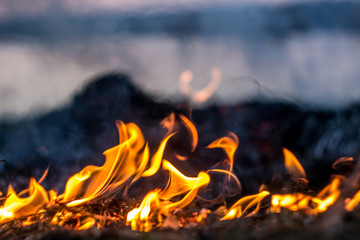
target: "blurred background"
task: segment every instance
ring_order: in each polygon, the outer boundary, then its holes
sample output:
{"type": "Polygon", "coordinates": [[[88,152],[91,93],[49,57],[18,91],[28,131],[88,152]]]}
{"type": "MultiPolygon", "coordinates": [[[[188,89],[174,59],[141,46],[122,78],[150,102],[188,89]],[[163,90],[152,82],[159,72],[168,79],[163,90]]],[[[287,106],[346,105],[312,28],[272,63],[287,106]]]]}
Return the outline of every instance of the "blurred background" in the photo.
{"type": "Polygon", "coordinates": [[[187,69],[193,73],[192,89],[201,89],[210,82],[212,68],[221,70],[222,80],[213,98],[216,102],[226,104],[261,97],[272,98],[325,108],[338,108],[358,100],[360,89],[359,79],[360,73],[360,1],[338,1],[250,0],[230,0],[226,1],[204,0],[103,0],[0,0],[0,118],[32,115],[53,109],[69,102],[72,96],[81,89],[94,77],[113,71],[129,74],[140,88],[159,99],[177,101],[182,99],[179,86],[179,77],[187,69]]]}

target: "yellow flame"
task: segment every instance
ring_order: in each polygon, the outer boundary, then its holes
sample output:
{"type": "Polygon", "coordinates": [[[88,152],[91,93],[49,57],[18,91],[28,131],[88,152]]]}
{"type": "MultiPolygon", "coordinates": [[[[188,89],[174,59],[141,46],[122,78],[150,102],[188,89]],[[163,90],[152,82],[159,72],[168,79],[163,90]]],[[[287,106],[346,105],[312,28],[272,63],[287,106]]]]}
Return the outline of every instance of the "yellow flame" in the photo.
{"type": "Polygon", "coordinates": [[[179,208],[183,208],[190,204],[196,196],[199,189],[205,186],[210,182],[210,178],[208,174],[200,171],[197,177],[188,177],[184,175],[170,163],[164,159],[162,167],[165,170],[169,171],[169,178],[167,186],[162,191],[156,190],[149,192],[145,197],[139,207],[134,209],[127,214],[127,224],[130,225],[133,230],[149,231],[152,227],[150,222],[151,214],[157,212],[159,218],[161,219],[161,215],[167,215],[172,211],[179,208]],[[185,194],[183,198],[175,202],[170,201],[176,196],[182,195],[185,194]]]}
{"type": "Polygon", "coordinates": [[[87,218],[80,222],[81,223],[77,226],[76,227],[77,230],[85,230],[90,228],[94,226],[96,222],[94,218],[90,217],[87,217],[87,218]]]}
{"type": "Polygon", "coordinates": [[[235,218],[239,218],[243,216],[245,214],[245,216],[249,216],[254,214],[258,212],[260,208],[260,204],[263,199],[271,193],[267,191],[261,191],[260,193],[248,196],[246,196],[237,201],[227,212],[223,218],[220,219],[223,220],[230,220],[235,218]],[[247,215],[246,213],[250,209],[252,208],[255,207],[255,209],[249,213],[247,215]]]}
{"type": "Polygon", "coordinates": [[[340,191],[339,187],[341,183],[341,178],[339,177],[335,177],[330,184],[323,189],[316,197],[317,198],[312,199],[313,202],[317,203],[317,205],[315,209],[317,212],[323,212],[327,210],[331,205],[333,205],[340,195],[340,191]]]}
{"type": "Polygon", "coordinates": [[[305,178],[306,178],[306,174],[305,171],[302,166],[292,152],[285,148],[283,150],[285,165],[285,166],[288,171],[294,179],[305,178]]]}
{"type": "Polygon", "coordinates": [[[308,195],[300,193],[286,194],[278,194],[272,196],[270,212],[280,212],[282,208],[292,211],[308,210],[314,214],[320,213],[325,211],[332,205],[333,205],[338,198],[340,194],[339,185],[340,187],[341,179],[337,177],[327,186],[315,197],[308,195]]]}
{"type": "MultiPolygon", "coordinates": [[[[224,150],[228,157],[229,163],[229,171],[232,172],[233,170],[234,159],[234,155],[239,143],[238,139],[235,133],[231,132],[229,132],[228,135],[229,136],[223,137],[214,141],[206,147],[211,148],[221,148],[224,150]]],[[[229,178],[230,180],[230,176],[229,174],[229,178]]]]}
{"type": "Polygon", "coordinates": [[[119,139],[120,144],[105,151],[104,154],[106,159],[104,164],[102,167],[89,165],[69,179],[66,185],[64,194],[59,196],[59,199],[63,202],[68,202],[66,206],[74,206],[83,204],[93,199],[110,195],[115,195],[125,184],[131,177],[139,175],[139,171],[143,171],[147,162],[148,150],[145,144],[144,138],[138,126],[132,123],[126,124],[119,121],[118,120],[117,125],[119,132],[119,139]]]}
{"type": "Polygon", "coordinates": [[[192,137],[192,150],[193,152],[196,148],[198,143],[198,133],[195,126],[194,125],[190,120],[183,115],[180,114],[179,116],[183,122],[184,122],[185,126],[191,135],[192,137]]]}
{"type": "Polygon", "coordinates": [[[164,139],[162,141],[157,152],[154,155],[151,162],[151,166],[141,175],[144,177],[148,177],[154,175],[159,169],[160,168],[163,157],[163,155],[166,145],[168,141],[175,133],[172,133],[164,139]]]}
{"type": "MultiPolygon", "coordinates": [[[[125,124],[120,121],[116,122],[119,134],[119,145],[104,151],[105,163],[101,166],[89,165],[68,179],[64,193],[58,196],[55,190],[46,191],[40,184],[45,178],[48,172],[48,168],[39,181],[31,178],[28,188],[17,194],[10,184],[7,195],[0,199],[3,203],[0,209],[0,225],[16,218],[24,218],[21,222],[23,226],[30,225],[37,221],[38,214],[43,215],[45,207],[59,206],[59,203],[64,203],[68,206],[75,206],[87,203],[92,200],[116,194],[121,190],[125,194],[130,184],[142,177],[150,177],[159,171],[160,167],[169,173],[167,185],[163,190],[156,189],[147,193],[139,207],[135,208],[127,214],[126,222],[133,230],[150,231],[154,224],[160,223],[159,226],[166,226],[166,222],[162,219],[176,210],[188,206],[196,197],[200,189],[208,185],[210,181],[210,177],[208,173],[212,172],[224,174],[236,181],[237,186],[241,187],[239,180],[233,173],[234,155],[239,143],[237,136],[231,132],[226,136],[211,143],[207,148],[221,148],[225,151],[229,164],[228,169],[211,169],[206,172],[199,172],[196,177],[189,177],[185,175],[164,158],[164,152],[169,140],[175,133],[175,114],[173,113],[166,118],[160,123],[169,130],[162,140],[157,150],[150,160],[150,150],[139,127],[133,123],[125,124]]],[[[340,188],[343,178],[337,176],[316,196],[302,193],[276,194],[272,196],[269,211],[278,213],[283,209],[294,211],[303,211],[310,214],[318,214],[324,212],[339,199],[341,193],[340,188]]],[[[51,224],[82,230],[101,225],[100,215],[91,215],[78,212],[73,212],[68,208],[63,208],[48,219],[51,224]]],[[[229,209],[221,220],[252,216],[258,212],[262,202],[271,193],[262,186],[258,194],[242,197],[229,209]]],[[[287,148],[283,148],[285,167],[293,179],[306,178],[306,173],[297,159],[287,148]]],[[[193,123],[183,115],[178,115],[192,139],[191,151],[194,151],[198,143],[198,133],[193,123]]],[[[345,201],[345,209],[352,212],[360,202],[360,190],[352,198],[345,201]]],[[[205,209],[194,218],[194,222],[203,223],[210,211],[205,209]]],[[[337,168],[339,164],[354,164],[354,160],[350,158],[343,158],[335,162],[333,167],[337,168]]],[[[187,158],[174,154],[181,159],[187,158]]],[[[180,228],[183,223],[179,223],[180,228]]]]}
{"type": "Polygon", "coordinates": [[[0,209],[0,223],[3,223],[12,220],[12,219],[26,216],[37,213],[41,208],[45,207],[49,200],[47,193],[43,187],[37,183],[35,179],[31,178],[28,191],[29,197],[21,198],[17,195],[11,185],[9,186],[8,190],[7,197],[3,205],[0,209]]]}
{"type": "Polygon", "coordinates": [[[360,201],[360,191],[358,191],[354,196],[354,197],[347,202],[345,206],[345,209],[348,211],[352,211],[359,205],[360,201]]]}
{"type": "Polygon", "coordinates": [[[284,195],[277,194],[272,196],[271,204],[271,212],[275,212],[279,213],[281,210],[281,208],[285,208],[291,211],[296,211],[303,210],[307,209],[312,198],[311,196],[300,193],[295,193],[293,194],[282,194],[284,195]]]}

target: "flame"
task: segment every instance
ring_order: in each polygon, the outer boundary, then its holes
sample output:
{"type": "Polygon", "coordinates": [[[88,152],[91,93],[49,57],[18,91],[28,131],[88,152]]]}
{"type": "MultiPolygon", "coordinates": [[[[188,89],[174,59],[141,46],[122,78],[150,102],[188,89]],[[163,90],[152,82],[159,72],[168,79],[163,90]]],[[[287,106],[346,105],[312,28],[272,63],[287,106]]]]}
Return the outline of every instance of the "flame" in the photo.
{"type": "Polygon", "coordinates": [[[90,228],[94,226],[96,222],[94,218],[90,217],[88,217],[82,221],[78,224],[76,229],[79,230],[85,230],[90,228]]]}
{"type": "Polygon", "coordinates": [[[3,223],[12,220],[12,219],[26,216],[37,213],[39,209],[43,208],[49,201],[46,190],[33,178],[31,178],[28,190],[29,197],[22,198],[18,196],[10,184],[9,189],[8,187],[7,197],[3,205],[0,209],[0,223],[3,223]]]}
{"type": "Polygon", "coordinates": [[[292,177],[293,178],[297,180],[302,178],[306,179],[306,175],[305,171],[302,166],[299,162],[295,156],[292,152],[285,148],[283,150],[285,166],[288,171],[292,177]]]}
{"type": "MultiPolygon", "coordinates": [[[[207,148],[220,148],[225,151],[227,158],[225,169],[211,169],[199,172],[196,177],[188,177],[163,157],[168,141],[179,131],[184,129],[191,135],[191,151],[195,150],[198,144],[199,138],[195,125],[185,116],[172,113],[161,122],[162,126],[168,130],[151,159],[149,146],[144,137],[139,127],[133,123],[126,124],[120,121],[116,123],[119,134],[119,144],[105,151],[105,163],[101,166],[89,165],[68,179],[63,193],[59,195],[54,189],[46,191],[41,185],[48,173],[48,168],[38,182],[32,177],[28,188],[17,194],[9,184],[7,195],[1,198],[2,204],[0,208],[0,224],[7,223],[17,218],[21,218],[21,226],[27,226],[42,221],[69,229],[84,230],[106,225],[105,220],[119,221],[125,217],[117,213],[111,216],[107,213],[95,214],[88,212],[85,207],[75,207],[106,197],[113,196],[121,192],[125,197],[130,185],[140,178],[150,177],[162,170],[168,172],[167,185],[162,189],[157,188],[147,193],[138,207],[131,210],[126,217],[126,224],[131,226],[132,230],[150,231],[154,226],[180,228],[188,220],[200,227],[212,212],[206,209],[196,212],[186,220],[182,219],[172,222],[168,219],[176,218],[175,212],[188,206],[198,197],[200,202],[206,200],[197,196],[199,190],[209,185],[211,179],[209,174],[223,174],[227,176],[228,181],[223,184],[223,190],[241,188],[240,182],[233,172],[234,164],[234,156],[239,144],[237,136],[231,132],[226,136],[218,139],[209,144],[207,148]],[[230,184],[230,178],[236,183],[236,187],[230,184]],[[183,127],[179,127],[176,123],[181,123],[183,127]],[[54,214],[46,214],[47,211],[54,214]]],[[[265,207],[264,200],[268,195],[271,200],[267,207],[267,213],[279,213],[285,210],[315,215],[325,212],[340,199],[345,177],[338,175],[333,178],[331,182],[316,195],[302,192],[272,194],[262,186],[257,194],[242,197],[222,215],[221,220],[230,220],[236,218],[252,216],[258,212],[261,206],[265,207]]],[[[306,178],[305,170],[291,151],[283,148],[284,164],[292,179],[297,180],[306,178]]],[[[353,211],[360,203],[360,189],[354,189],[355,194],[352,199],[346,199],[345,206],[346,211],[353,211]]],[[[333,163],[333,168],[355,167],[355,162],[353,158],[342,158],[333,163]]],[[[357,188],[358,174],[349,186],[357,188]]],[[[181,161],[187,158],[174,153],[181,161]]],[[[345,183],[351,182],[348,178],[345,183]]]]}
{"type": "MultiPolygon", "coordinates": [[[[341,181],[341,177],[335,177],[330,184],[323,189],[316,197],[301,193],[283,194],[277,194],[272,196],[270,212],[274,212],[279,213],[282,209],[286,209],[292,211],[307,211],[310,213],[317,214],[325,211],[332,205],[333,205],[338,198],[340,194],[339,188],[341,181]]],[[[297,159],[288,149],[284,148],[283,150],[285,163],[285,167],[294,179],[306,178],[306,174],[303,168],[297,159]]]]}
{"type": "Polygon", "coordinates": [[[291,211],[304,211],[306,210],[311,213],[316,214],[324,212],[332,205],[333,205],[338,198],[340,194],[339,185],[340,187],[341,179],[337,177],[327,186],[315,197],[308,195],[300,193],[288,194],[278,194],[272,196],[271,205],[270,211],[279,213],[283,209],[287,209],[291,211]]]}
{"type": "Polygon", "coordinates": [[[191,135],[192,139],[192,150],[193,152],[196,148],[198,143],[198,133],[195,126],[194,125],[190,120],[183,115],[180,114],[179,116],[184,123],[185,126],[191,135]]]}
{"type": "Polygon", "coordinates": [[[141,131],[138,126],[132,123],[126,124],[118,120],[117,125],[119,133],[119,145],[116,146],[105,151],[104,154],[106,159],[104,164],[102,167],[90,165],[86,167],[78,173],[71,177],[67,182],[64,194],[58,197],[63,202],[67,202],[67,206],[76,206],[97,198],[116,194],[132,176],[136,176],[139,172],[144,170],[144,166],[147,161],[148,151],[141,131]]]}
{"type": "Polygon", "coordinates": [[[342,181],[340,177],[335,177],[330,184],[323,189],[316,197],[311,200],[317,204],[317,205],[315,209],[317,212],[324,212],[332,205],[333,205],[340,195],[340,191],[339,187],[342,181]]]}
{"type": "Polygon", "coordinates": [[[283,207],[291,211],[296,211],[303,210],[307,209],[312,198],[311,196],[300,193],[296,193],[292,194],[286,194],[280,195],[282,194],[277,194],[272,196],[271,204],[271,212],[274,212],[279,213],[283,207]]]}
{"type": "Polygon", "coordinates": [[[345,206],[345,209],[348,211],[352,211],[359,205],[360,201],[360,189],[354,196],[353,198],[348,200],[345,206]]]}
{"type": "MultiPolygon", "coordinates": [[[[222,148],[225,152],[227,155],[229,162],[229,171],[232,172],[233,170],[234,159],[234,155],[239,143],[238,139],[235,133],[231,132],[229,132],[228,135],[229,136],[223,137],[214,141],[206,147],[211,148],[222,148]]],[[[230,179],[230,174],[229,176],[229,181],[230,179]]]]}
{"type": "Polygon", "coordinates": [[[170,163],[166,160],[164,160],[162,166],[163,169],[169,171],[169,179],[166,187],[161,191],[157,189],[148,193],[143,200],[139,207],[134,209],[127,214],[127,223],[134,230],[150,231],[152,227],[150,222],[151,214],[157,212],[158,216],[161,222],[161,215],[167,215],[172,211],[179,208],[183,208],[190,204],[196,196],[199,189],[205,186],[210,182],[210,178],[208,174],[200,171],[197,177],[188,177],[184,175],[170,163]],[[185,194],[183,198],[175,202],[170,201],[176,196],[182,195],[185,194]]]}
{"type": "Polygon", "coordinates": [[[227,211],[225,215],[221,220],[230,220],[235,218],[239,218],[245,215],[245,217],[252,215],[258,212],[260,208],[260,204],[263,199],[271,193],[267,191],[261,191],[260,193],[244,197],[239,200],[227,211]],[[250,209],[253,208],[254,206],[255,208],[252,212],[248,213],[246,212],[250,209]]]}
{"type": "Polygon", "coordinates": [[[185,96],[189,97],[190,100],[197,104],[201,104],[205,102],[215,93],[218,88],[221,81],[222,75],[221,70],[217,68],[212,68],[211,73],[211,79],[207,86],[205,87],[201,90],[197,91],[193,90],[189,84],[193,79],[193,73],[189,70],[187,70],[181,73],[179,80],[180,92],[185,96]]]}

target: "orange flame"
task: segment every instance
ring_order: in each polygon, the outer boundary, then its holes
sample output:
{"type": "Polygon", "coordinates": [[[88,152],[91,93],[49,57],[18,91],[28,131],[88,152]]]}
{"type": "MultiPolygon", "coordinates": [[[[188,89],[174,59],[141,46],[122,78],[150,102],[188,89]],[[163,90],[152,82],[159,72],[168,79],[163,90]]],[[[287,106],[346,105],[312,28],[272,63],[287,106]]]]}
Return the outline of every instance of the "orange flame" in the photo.
{"type": "Polygon", "coordinates": [[[8,190],[7,197],[3,205],[0,209],[0,223],[3,223],[12,220],[12,219],[26,216],[37,213],[39,209],[47,205],[49,199],[45,190],[42,186],[38,184],[34,178],[31,178],[28,191],[30,197],[20,198],[15,192],[11,185],[9,186],[8,190]]]}
{"type": "Polygon", "coordinates": [[[333,205],[338,198],[340,194],[339,185],[340,187],[341,179],[337,177],[327,186],[315,197],[308,195],[300,193],[289,194],[285,194],[281,195],[282,194],[273,195],[271,201],[272,205],[271,206],[270,211],[279,213],[282,208],[292,211],[308,210],[310,212],[314,214],[320,213],[325,211],[332,205],[333,205]]]}
{"type": "MultiPolygon", "coordinates": [[[[150,231],[156,223],[164,227],[169,226],[167,221],[177,209],[185,208],[197,197],[199,190],[209,185],[210,181],[210,174],[225,174],[236,183],[236,187],[224,184],[223,189],[230,188],[241,188],[240,182],[233,172],[234,164],[234,155],[239,144],[237,136],[231,132],[227,136],[220,138],[209,144],[207,148],[222,148],[227,156],[228,169],[211,169],[206,172],[200,171],[196,177],[189,177],[185,175],[163,157],[168,142],[180,128],[175,124],[176,117],[174,113],[165,118],[161,123],[168,131],[161,141],[157,150],[151,158],[148,144],[138,126],[133,123],[125,124],[120,121],[116,122],[119,134],[119,145],[104,151],[105,161],[102,166],[89,165],[68,179],[64,193],[58,196],[55,190],[46,191],[40,184],[45,178],[48,172],[48,168],[39,181],[31,178],[28,188],[17,194],[10,184],[7,195],[0,199],[3,203],[0,209],[0,225],[16,218],[24,218],[21,223],[24,227],[39,221],[32,215],[40,213],[42,217],[46,207],[60,207],[59,203],[63,203],[70,207],[85,204],[98,199],[117,194],[121,191],[125,195],[130,185],[141,177],[150,177],[157,173],[161,168],[169,173],[168,182],[164,189],[156,189],[147,193],[140,205],[129,212],[126,218],[126,222],[133,230],[150,231]]],[[[278,213],[285,209],[291,211],[301,211],[308,214],[317,214],[327,211],[341,196],[340,186],[344,178],[337,175],[317,196],[298,192],[285,194],[275,194],[271,196],[271,204],[267,212],[278,213]]],[[[46,216],[48,223],[78,230],[83,230],[102,225],[106,216],[85,213],[81,211],[71,211],[75,208],[62,207],[54,215],[46,216]]],[[[258,194],[241,197],[224,215],[220,220],[228,220],[236,218],[252,216],[258,212],[264,199],[271,193],[261,187],[258,194]]],[[[283,149],[285,167],[293,179],[297,180],[306,178],[305,170],[295,156],[287,148],[283,149]]],[[[179,115],[180,120],[191,136],[191,151],[195,150],[198,144],[198,133],[193,123],[183,115],[179,115]]],[[[345,210],[352,211],[360,204],[360,190],[352,198],[345,201],[345,210]]],[[[198,224],[202,224],[211,211],[204,208],[200,213],[194,213],[193,221],[198,224]]],[[[353,168],[355,163],[353,158],[341,158],[333,164],[333,168],[341,168],[345,164],[353,168]]],[[[185,157],[177,155],[181,159],[185,159],[185,157]]],[[[181,227],[183,223],[179,223],[177,227],[181,227]]],[[[115,219],[112,216],[106,219],[115,219]]]]}
{"type": "Polygon", "coordinates": [[[302,178],[305,178],[306,180],[306,175],[305,171],[302,166],[299,162],[295,156],[292,152],[285,148],[283,150],[285,166],[288,171],[295,180],[302,178]]]}
{"type": "Polygon", "coordinates": [[[195,126],[194,125],[189,119],[184,116],[180,114],[179,116],[183,122],[184,122],[185,126],[191,135],[192,137],[192,150],[193,152],[196,148],[198,143],[198,133],[195,126]]]}
{"type": "Polygon", "coordinates": [[[119,132],[120,144],[105,151],[104,154],[106,158],[104,165],[100,167],[89,165],[69,179],[66,185],[64,194],[59,196],[60,202],[68,202],[66,206],[74,206],[82,204],[96,198],[103,197],[116,194],[132,176],[136,176],[139,172],[144,170],[148,160],[146,158],[148,154],[147,146],[145,146],[145,141],[140,129],[134,123],[125,124],[118,120],[117,125],[119,132]]]}
{"type": "Polygon", "coordinates": [[[348,211],[352,211],[359,205],[360,201],[360,191],[358,191],[354,196],[353,198],[348,200],[346,204],[345,209],[348,211]]]}
{"type": "MultiPolygon", "coordinates": [[[[229,131],[228,136],[216,140],[207,146],[209,148],[221,148],[224,150],[228,157],[229,163],[229,171],[232,172],[233,170],[234,159],[234,155],[239,143],[238,139],[235,133],[229,131]]],[[[230,180],[230,176],[229,174],[229,178],[230,180]]]]}
{"type": "Polygon", "coordinates": [[[295,211],[304,210],[308,208],[309,208],[309,204],[312,198],[311,196],[300,193],[295,193],[293,194],[282,194],[284,195],[277,194],[272,196],[272,200],[271,201],[272,205],[270,211],[273,212],[279,213],[281,210],[281,208],[285,208],[291,211],[295,211]]]}
{"type": "Polygon", "coordinates": [[[316,197],[311,200],[317,204],[316,209],[315,207],[316,212],[324,212],[332,205],[333,205],[340,195],[340,189],[339,189],[341,182],[342,181],[340,177],[335,177],[330,184],[323,189],[316,197]]]}
{"type": "Polygon", "coordinates": [[[262,191],[259,193],[254,195],[246,196],[237,201],[227,212],[223,218],[220,219],[223,220],[230,220],[235,218],[239,218],[245,215],[245,217],[252,215],[258,212],[260,208],[260,204],[263,199],[271,193],[267,191],[262,191]],[[253,208],[254,206],[255,208],[252,212],[248,213],[246,212],[250,209],[253,208]]]}
{"type": "Polygon", "coordinates": [[[161,218],[161,215],[168,215],[172,211],[179,208],[183,208],[190,204],[196,196],[199,189],[205,186],[210,182],[210,178],[208,174],[204,172],[200,172],[196,178],[192,177],[188,177],[184,175],[170,163],[164,159],[162,167],[165,170],[169,171],[169,178],[167,186],[162,191],[156,190],[149,192],[145,197],[139,207],[134,209],[127,214],[127,224],[130,225],[133,230],[149,231],[152,227],[150,221],[151,213],[158,212],[158,218],[161,218]],[[186,194],[181,200],[174,202],[169,201],[176,196],[183,195],[181,194],[186,194]]]}

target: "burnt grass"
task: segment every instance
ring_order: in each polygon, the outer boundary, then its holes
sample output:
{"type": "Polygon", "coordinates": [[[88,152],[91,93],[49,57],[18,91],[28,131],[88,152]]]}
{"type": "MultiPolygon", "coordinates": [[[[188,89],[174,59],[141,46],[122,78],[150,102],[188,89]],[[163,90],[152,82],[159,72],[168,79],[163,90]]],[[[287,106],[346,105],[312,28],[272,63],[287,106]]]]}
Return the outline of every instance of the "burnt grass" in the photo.
{"type": "MultiPolygon", "coordinates": [[[[134,122],[140,127],[153,153],[166,132],[159,124],[163,118],[173,112],[190,116],[197,128],[199,135],[199,144],[196,150],[191,153],[191,140],[187,134],[177,134],[169,141],[164,157],[187,175],[194,176],[200,171],[210,169],[225,157],[223,150],[205,148],[208,144],[232,131],[239,137],[239,146],[235,156],[234,170],[242,185],[242,195],[256,193],[261,184],[265,183],[275,192],[280,192],[289,180],[283,165],[282,147],[288,148],[297,156],[307,172],[309,183],[308,189],[316,192],[329,183],[331,175],[338,173],[330,167],[334,161],[343,156],[354,157],[356,162],[360,149],[360,104],[355,103],[339,110],[329,110],[307,107],[290,102],[261,100],[251,100],[237,104],[219,106],[214,103],[204,108],[192,110],[186,102],[176,104],[157,101],[138,89],[127,75],[112,73],[97,78],[76,95],[71,103],[53,111],[32,117],[14,120],[1,120],[0,125],[0,159],[5,159],[7,163],[0,161],[0,191],[4,193],[10,182],[18,192],[27,187],[30,175],[39,180],[46,167],[50,166],[48,177],[42,185],[47,189],[56,189],[62,192],[67,178],[89,164],[103,165],[103,151],[118,144],[118,138],[115,121],[134,122]],[[188,156],[188,161],[177,161],[173,152],[188,156]]],[[[350,239],[360,233],[359,223],[360,215],[356,213],[344,213],[343,208],[334,206],[332,210],[317,217],[286,213],[277,214],[261,213],[255,217],[219,222],[219,216],[212,217],[201,227],[192,227],[176,230],[156,229],[148,233],[135,232],[126,227],[123,220],[100,229],[91,229],[79,232],[41,223],[19,228],[15,221],[11,232],[0,237],[8,239],[87,239],[179,239],[254,239],[259,238],[280,239],[291,238],[295,239],[332,238],[350,239]]],[[[166,174],[160,173],[148,180],[140,180],[129,189],[129,198],[136,198],[139,203],[145,193],[155,188],[162,188],[166,182],[166,174]]],[[[238,195],[226,199],[228,206],[238,199],[238,195]]],[[[215,186],[213,190],[215,195],[222,191],[215,186]]],[[[215,209],[218,205],[206,206],[215,209]]],[[[127,203],[128,198],[121,201],[127,203]]]]}

